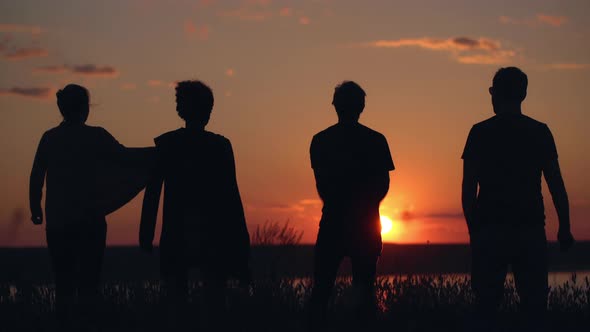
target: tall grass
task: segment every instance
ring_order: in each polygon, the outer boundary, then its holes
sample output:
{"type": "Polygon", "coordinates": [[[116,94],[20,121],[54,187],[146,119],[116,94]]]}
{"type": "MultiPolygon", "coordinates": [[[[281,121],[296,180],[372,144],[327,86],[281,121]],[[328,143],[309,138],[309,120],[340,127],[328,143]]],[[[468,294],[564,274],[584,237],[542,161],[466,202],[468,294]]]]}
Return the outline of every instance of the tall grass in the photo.
{"type": "MultiPolygon", "coordinates": [[[[471,314],[473,299],[469,278],[457,276],[416,275],[379,278],[376,287],[379,312],[378,330],[399,331],[462,331],[471,314]]],[[[267,279],[258,281],[247,288],[242,288],[236,284],[230,287],[227,295],[228,323],[233,331],[304,331],[306,322],[306,306],[311,290],[310,279],[267,279]]],[[[166,326],[162,290],[158,281],[138,281],[134,282],[116,282],[105,284],[102,291],[103,297],[99,312],[104,331],[164,331],[166,326]]],[[[53,285],[22,285],[0,284],[0,331],[49,331],[53,323],[52,319],[55,299],[53,285]]],[[[570,331],[586,331],[590,325],[590,281],[587,277],[580,281],[574,273],[566,283],[550,289],[547,318],[549,330],[570,331]]],[[[336,283],[331,305],[330,322],[334,324],[334,331],[348,331],[353,315],[351,278],[341,278],[336,283]]],[[[515,318],[518,300],[513,281],[507,280],[501,311],[507,326],[511,326],[515,318]]],[[[198,282],[192,282],[189,288],[188,322],[197,321],[201,288],[198,282]]]]}

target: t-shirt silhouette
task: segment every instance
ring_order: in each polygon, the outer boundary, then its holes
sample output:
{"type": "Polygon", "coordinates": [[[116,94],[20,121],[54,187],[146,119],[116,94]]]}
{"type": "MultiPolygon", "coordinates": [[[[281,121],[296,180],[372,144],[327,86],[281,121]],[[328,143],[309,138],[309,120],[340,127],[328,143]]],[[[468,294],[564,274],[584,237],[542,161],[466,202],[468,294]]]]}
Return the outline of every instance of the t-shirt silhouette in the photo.
{"type": "Polygon", "coordinates": [[[341,234],[344,241],[351,240],[356,243],[355,238],[370,239],[380,236],[379,205],[382,198],[375,190],[375,176],[395,169],[386,139],[383,135],[359,123],[355,124],[336,124],[315,135],[312,141],[310,149],[311,165],[315,172],[319,189],[320,183],[324,190],[320,193],[324,203],[320,225],[321,231],[330,233],[341,234]]]}
{"type": "Polygon", "coordinates": [[[476,211],[476,220],[480,223],[523,225],[543,225],[545,220],[543,200],[541,189],[541,179],[543,166],[549,161],[558,157],[553,137],[547,125],[520,113],[513,114],[501,114],[474,125],[469,134],[462,157],[465,160],[471,160],[477,162],[479,188],[476,211]]]}

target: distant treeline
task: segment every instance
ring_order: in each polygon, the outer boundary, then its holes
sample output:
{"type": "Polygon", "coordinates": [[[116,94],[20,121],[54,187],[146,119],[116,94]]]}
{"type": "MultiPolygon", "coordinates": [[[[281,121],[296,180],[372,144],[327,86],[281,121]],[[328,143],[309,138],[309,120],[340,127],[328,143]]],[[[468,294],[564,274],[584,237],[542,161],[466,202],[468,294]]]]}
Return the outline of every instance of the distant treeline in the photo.
{"type": "MultiPolygon", "coordinates": [[[[447,244],[407,245],[385,244],[378,268],[378,274],[468,273],[470,269],[470,250],[468,245],[460,244],[447,244]]],[[[253,246],[251,256],[251,267],[254,278],[308,277],[312,275],[313,253],[313,245],[298,245],[296,246],[253,246]]],[[[39,283],[51,280],[51,275],[47,248],[0,248],[0,282],[28,282],[39,283]]],[[[141,253],[137,247],[108,247],[105,252],[103,275],[104,281],[123,280],[153,280],[159,278],[159,271],[157,251],[151,256],[141,253]]],[[[590,270],[590,242],[578,242],[570,252],[564,254],[560,252],[557,243],[549,243],[549,263],[550,271],[571,271],[590,270]]],[[[350,273],[349,263],[346,259],[339,272],[346,275],[350,273]]]]}

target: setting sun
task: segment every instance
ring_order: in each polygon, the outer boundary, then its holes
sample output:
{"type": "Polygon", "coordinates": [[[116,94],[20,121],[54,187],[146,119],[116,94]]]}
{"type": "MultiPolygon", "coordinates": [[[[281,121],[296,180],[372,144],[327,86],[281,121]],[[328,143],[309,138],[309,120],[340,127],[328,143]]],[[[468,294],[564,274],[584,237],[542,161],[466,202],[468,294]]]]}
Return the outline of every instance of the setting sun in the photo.
{"type": "Polygon", "coordinates": [[[380,216],[381,228],[381,233],[382,235],[387,234],[391,232],[393,227],[393,222],[390,217],[384,216],[380,216]]]}

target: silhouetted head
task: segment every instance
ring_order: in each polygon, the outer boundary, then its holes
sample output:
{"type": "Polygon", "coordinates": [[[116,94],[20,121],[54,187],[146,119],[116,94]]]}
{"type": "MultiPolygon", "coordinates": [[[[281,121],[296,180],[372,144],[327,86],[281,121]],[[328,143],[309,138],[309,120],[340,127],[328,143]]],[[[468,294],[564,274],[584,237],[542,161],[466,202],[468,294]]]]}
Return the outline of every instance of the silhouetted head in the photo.
{"type": "Polygon", "coordinates": [[[73,84],[69,84],[56,93],[58,107],[63,117],[65,122],[72,123],[85,123],[89,115],[90,99],[89,93],[87,89],[79,85],[73,84]]]}
{"type": "Polygon", "coordinates": [[[365,106],[365,99],[366,93],[358,84],[352,81],[345,81],[335,87],[332,104],[335,108],[340,122],[357,122],[365,106]]]}
{"type": "Polygon", "coordinates": [[[191,80],[177,83],[176,90],[176,109],[180,117],[186,121],[188,125],[200,127],[206,126],[209,121],[214,103],[214,97],[211,89],[201,81],[191,80]]]}
{"type": "Polygon", "coordinates": [[[518,109],[519,110],[522,102],[526,98],[527,92],[528,80],[527,75],[518,68],[514,67],[505,67],[498,70],[493,79],[493,85],[488,89],[492,97],[492,103],[496,114],[507,112],[518,109]]]}

